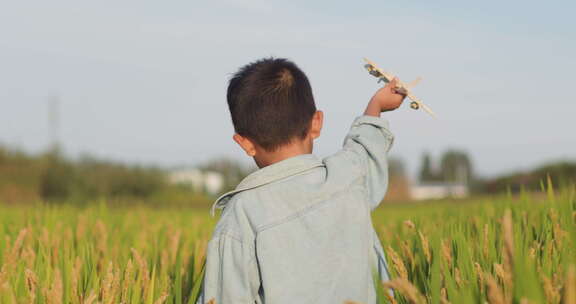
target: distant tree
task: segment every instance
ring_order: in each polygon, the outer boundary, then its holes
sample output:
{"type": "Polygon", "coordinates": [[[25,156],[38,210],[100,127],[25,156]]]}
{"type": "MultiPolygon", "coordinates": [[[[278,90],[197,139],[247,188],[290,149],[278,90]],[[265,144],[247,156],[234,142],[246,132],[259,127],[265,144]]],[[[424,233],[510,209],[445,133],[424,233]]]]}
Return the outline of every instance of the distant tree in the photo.
{"type": "Polygon", "coordinates": [[[62,200],[68,198],[73,193],[76,179],[74,167],[69,163],[65,161],[57,151],[49,151],[44,157],[44,168],[40,176],[39,191],[42,198],[49,201],[56,200],[62,200]]]}
{"type": "Polygon", "coordinates": [[[467,153],[463,151],[455,150],[449,150],[444,153],[442,157],[440,166],[442,179],[447,182],[457,182],[466,184],[470,184],[473,180],[473,170],[471,161],[467,153]]]}
{"type": "Polygon", "coordinates": [[[162,195],[178,194],[181,190],[168,184],[165,170],[149,166],[139,166],[97,159],[86,155],[76,160],[67,159],[57,148],[40,154],[34,155],[0,146],[0,203],[19,203],[34,202],[40,200],[56,203],[66,201],[77,204],[81,204],[97,199],[115,198],[138,201],[145,200],[151,201],[162,195]]]}
{"type": "Polygon", "coordinates": [[[561,161],[543,165],[535,169],[528,171],[515,172],[484,181],[482,191],[490,193],[510,191],[515,192],[521,191],[522,189],[530,191],[540,191],[543,187],[547,186],[548,179],[552,182],[552,186],[557,188],[562,187],[572,187],[576,182],[576,162],[561,161]]]}
{"type": "Polygon", "coordinates": [[[83,155],[75,165],[78,174],[79,192],[92,197],[128,197],[145,198],[164,190],[166,186],[166,178],[163,171],[151,167],[129,166],[119,163],[99,160],[88,155],[83,155]]]}
{"type": "Polygon", "coordinates": [[[409,183],[406,174],[405,167],[403,162],[400,158],[394,157],[389,158],[389,177],[390,175],[385,201],[404,201],[409,199],[409,183]]]}
{"type": "Polygon", "coordinates": [[[34,158],[21,151],[0,146],[0,203],[9,203],[32,202],[40,200],[39,191],[39,178],[44,167],[43,163],[38,158],[34,158]]]}
{"type": "Polygon", "coordinates": [[[391,157],[388,162],[389,166],[389,175],[392,177],[406,177],[406,175],[404,163],[400,158],[395,157],[391,157]]]}
{"type": "Polygon", "coordinates": [[[420,172],[419,177],[419,181],[422,182],[427,182],[438,181],[438,174],[435,173],[432,166],[432,162],[430,154],[426,151],[422,156],[422,160],[420,172]]]}

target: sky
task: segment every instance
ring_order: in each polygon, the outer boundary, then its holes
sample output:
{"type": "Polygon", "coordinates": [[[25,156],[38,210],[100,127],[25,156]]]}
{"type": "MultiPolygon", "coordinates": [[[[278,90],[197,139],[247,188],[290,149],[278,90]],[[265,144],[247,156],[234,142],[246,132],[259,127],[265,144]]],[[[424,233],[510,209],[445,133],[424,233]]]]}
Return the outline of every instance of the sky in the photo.
{"type": "Polygon", "coordinates": [[[412,175],[418,170],[422,154],[426,151],[437,159],[447,148],[468,151],[478,175],[489,177],[515,170],[525,170],[554,160],[576,160],[576,105],[573,88],[576,80],[576,3],[567,1],[304,1],[232,0],[222,1],[53,1],[0,1],[0,143],[32,152],[46,150],[51,138],[48,115],[49,99],[56,97],[59,101],[58,138],[65,153],[73,157],[87,153],[106,159],[169,167],[198,164],[221,156],[250,162],[232,140],[233,130],[226,104],[225,94],[228,78],[242,65],[263,57],[284,57],[292,60],[303,69],[310,79],[318,108],[324,111],[325,123],[322,135],[316,144],[315,153],[324,157],[338,151],[354,117],[361,114],[370,97],[381,85],[363,69],[362,57],[367,57],[406,82],[420,76],[424,80],[412,91],[438,114],[434,120],[424,112],[411,110],[407,102],[397,111],[382,114],[387,118],[396,137],[392,155],[403,159],[412,175]]]}

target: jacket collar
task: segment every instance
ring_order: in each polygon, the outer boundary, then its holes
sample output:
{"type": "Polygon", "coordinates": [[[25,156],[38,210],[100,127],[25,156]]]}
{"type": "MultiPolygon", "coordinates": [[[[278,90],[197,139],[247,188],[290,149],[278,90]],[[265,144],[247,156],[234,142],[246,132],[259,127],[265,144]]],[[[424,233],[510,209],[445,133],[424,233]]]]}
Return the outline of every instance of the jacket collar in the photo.
{"type": "Polygon", "coordinates": [[[233,195],[237,193],[271,183],[278,180],[304,172],[314,168],[324,166],[324,164],[314,154],[304,154],[289,158],[265,167],[254,172],[242,180],[235,189],[222,195],[216,200],[211,209],[211,215],[214,216],[216,209],[223,209],[233,195]]]}

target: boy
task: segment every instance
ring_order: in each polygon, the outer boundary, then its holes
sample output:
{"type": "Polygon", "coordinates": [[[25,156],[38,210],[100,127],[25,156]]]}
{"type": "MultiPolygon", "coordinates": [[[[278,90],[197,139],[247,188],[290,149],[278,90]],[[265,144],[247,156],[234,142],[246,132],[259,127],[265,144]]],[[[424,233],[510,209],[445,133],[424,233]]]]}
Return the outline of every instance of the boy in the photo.
{"type": "Polygon", "coordinates": [[[233,139],[256,163],[260,169],[244,179],[235,190],[225,194],[216,201],[213,208],[222,208],[223,212],[208,246],[203,290],[198,303],[236,303],[342,303],[348,300],[367,304],[376,302],[373,278],[375,270],[381,280],[388,280],[382,248],[372,225],[370,213],[384,197],[388,181],[387,154],[394,138],[387,128],[387,123],[379,117],[381,112],[394,110],[401,105],[404,96],[395,91],[396,79],[377,91],[368,104],[363,116],[356,119],[344,142],[343,149],[333,155],[321,160],[312,155],[313,141],[320,136],[323,122],[323,113],[316,110],[311,88],[306,75],[293,63],[285,59],[261,59],[243,67],[230,80],[227,93],[227,99],[235,131],[233,139]]]}

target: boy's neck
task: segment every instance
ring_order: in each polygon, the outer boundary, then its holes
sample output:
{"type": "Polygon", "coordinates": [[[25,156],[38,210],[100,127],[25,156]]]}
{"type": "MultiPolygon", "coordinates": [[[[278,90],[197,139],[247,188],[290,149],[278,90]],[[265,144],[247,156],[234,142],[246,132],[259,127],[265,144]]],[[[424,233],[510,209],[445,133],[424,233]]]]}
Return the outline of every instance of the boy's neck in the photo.
{"type": "Polygon", "coordinates": [[[263,150],[258,152],[254,159],[258,167],[262,168],[281,161],[286,159],[300,155],[312,153],[312,142],[305,141],[301,141],[285,145],[272,152],[270,152],[263,150]]]}

